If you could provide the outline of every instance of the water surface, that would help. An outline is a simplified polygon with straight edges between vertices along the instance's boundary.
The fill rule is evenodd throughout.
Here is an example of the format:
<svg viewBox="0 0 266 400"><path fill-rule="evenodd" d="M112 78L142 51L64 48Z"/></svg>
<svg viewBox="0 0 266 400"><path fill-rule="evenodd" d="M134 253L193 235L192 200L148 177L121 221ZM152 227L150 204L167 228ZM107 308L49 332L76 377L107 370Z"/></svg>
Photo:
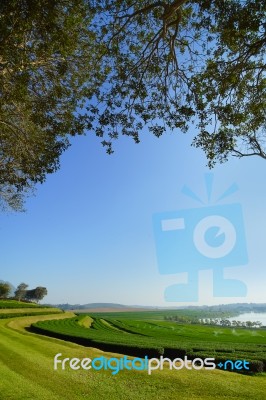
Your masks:
<svg viewBox="0 0 266 400"><path fill-rule="evenodd" d="M260 321L264 327L265 325L266 327L266 313L260 313L250 312L248 313L244 313L239 315L239 316L228 318L228 320L233 321L238 321L242 322L251 321L251 322Z"/></svg>

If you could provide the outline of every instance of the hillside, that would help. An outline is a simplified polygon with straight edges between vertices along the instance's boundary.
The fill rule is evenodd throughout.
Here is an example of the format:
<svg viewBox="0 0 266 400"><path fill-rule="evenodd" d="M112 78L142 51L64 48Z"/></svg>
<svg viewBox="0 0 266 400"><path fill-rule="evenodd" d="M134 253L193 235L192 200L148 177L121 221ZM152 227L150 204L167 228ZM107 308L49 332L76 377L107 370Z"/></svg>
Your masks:
<svg viewBox="0 0 266 400"><path fill-rule="evenodd" d="M57 304L53 306L65 310L86 310L95 312L106 311L120 311L155 310L174 310L179 309L186 310L197 310L226 312L230 312L236 314L247 312L266 312L266 303L238 303L215 305L209 306L205 305L201 306L193 306L171 307L159 307L155 306L135 305L125 305L117 303L99 303L77 304Z"/></svg>

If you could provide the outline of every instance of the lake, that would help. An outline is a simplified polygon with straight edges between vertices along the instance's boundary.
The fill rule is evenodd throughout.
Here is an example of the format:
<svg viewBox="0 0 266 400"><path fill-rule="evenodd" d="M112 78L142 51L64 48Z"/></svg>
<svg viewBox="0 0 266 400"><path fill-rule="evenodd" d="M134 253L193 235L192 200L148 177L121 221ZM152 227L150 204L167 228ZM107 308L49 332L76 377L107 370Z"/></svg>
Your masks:
<svg viewBox="0 0 266 400"><path fill-rule="evenodd" d="M228 318L230 321L234 321L234 320L243 322L250 321L252 322L259 321L265 326L266 326L266 313L262 313L248 312L250 313L245 313L238 315L240 316Z"/></svg>

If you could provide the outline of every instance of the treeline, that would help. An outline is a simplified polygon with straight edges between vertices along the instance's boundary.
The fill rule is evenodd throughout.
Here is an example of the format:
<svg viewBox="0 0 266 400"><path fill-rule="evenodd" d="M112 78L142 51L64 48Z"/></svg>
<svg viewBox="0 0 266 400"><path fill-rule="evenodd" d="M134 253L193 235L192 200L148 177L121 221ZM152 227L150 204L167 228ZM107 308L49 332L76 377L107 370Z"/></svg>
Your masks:
<svg viewBox="0 0 266 400"><path fill-rule="evenodd" d="M243 327L250 328L254 327L258 328L262 327L262 323L259 321L240 321L234 320L230 321L229 319L216 318L214 319L208 318L193 318L184 316L180 316L174 315L176 316L166 316L165 315L164 320L187 324L199 324L215 326L230 327Z"/></svg>
<svg viewBox="0 0 266 400"><path fill-rule="evenodd" d="M204 318L206 319L201 319L200 318L199 323L207 325L213 325L227 327L243 327L250 328L254 327L259 328L263 326L262 322L258 321L241 321L233 320L231 321L227 319L212 319Z"/></svg>
<svg viewBox="0 0 266 400"><path fill-rule="evenodd" d="M190 310L195 310L213 312L217 312L221 313L222 312L238 314L242 313L251 312L266 312L266 303L233 303L231 304L224 304L208 306L191 306L185 307L185 309Z"/></svg>
<svg viewBox="0 0 266 400"><path fill-rule="evenodd" d="M12 287L11 286L8 282L0 282L0 299L14 299L20 301L27 301L31 302L33 301L38 303L41 300L48 294L47 289L44 287L39 286L33 289L28 289L29 284L23 283L19 284L16 289L13 296L11 296Z"/></svg>
<svg viewBox="0 0 266 400"><path fill-rule="evenodd" d="M173 315L174 316L166 315L168 316L164 316L164 320L169 321L170 321L187 324L199 324L200 319L195 317L195 318L187 316L183 316Z"/></svg>

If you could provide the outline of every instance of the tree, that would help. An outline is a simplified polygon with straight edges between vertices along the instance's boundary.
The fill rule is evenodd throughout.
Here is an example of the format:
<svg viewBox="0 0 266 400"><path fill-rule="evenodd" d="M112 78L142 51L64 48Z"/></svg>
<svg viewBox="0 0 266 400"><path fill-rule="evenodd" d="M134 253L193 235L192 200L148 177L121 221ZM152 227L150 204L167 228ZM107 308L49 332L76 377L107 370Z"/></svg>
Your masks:
<svg viewBox="0 0 266 400"><path fill-rule="evenodd" d="M26 290L25 297L24 296L25 300L30 301L34 301L35 299L35 289L29 289L31 290Z"/></svg>
<svg viewBox="0 0 266 400"><path fill-rule="evenodd" d="M36 287L35 289L27 290L26 289L25 299L26 299L30 301L34 301L38 302L44 298L47 294L48 293L46 288L44 287Z"/></svg>
<svg viewBox="0 0 266 400"><path fill-rule="evenodd" d="M37 287L35 290L35 298L37 302L38 302L44 298L48 293L46 288L44 287Z"/></svg>
<svg viewBox="0 0 266 400"><path fill-rule="evenodd" d="M192 144L205 150L210 168L218 161L223 163L231 154L240 157L254 155L266 158L265 139L265 106L266 88L264 51L266 42L265 27L265 2L250 0L169 0L165 1L139 0L90 0L60 0L56 1L40 0L13 0L1 3L0 46L0 130L0 196L12 208L20 209L25 194L33 189L36 182L44 182L46 175L58 170L60 154L69 146L69 136L92 131L101 138L108 153L113 153L113 141L121 135L130 136L138 144L141 133L145 128L158 137L168 130L187 132L192 121L196 126L197 134Z"/></svg>
<svg viewBox="0 0 266 400"><path fill-rule="evenodd" d="M203 12L203 16L201 20L202 29L209 29L210 33L209 37L214 46L204 61L204 66L194 80L195 88L200 94L196 100L196 108L199 119L199 133L194 141L195 146L204 148L210 164L212 167L217 160L222 162L227 160L230 154L240 157L256 155L266 159L266 149L265 145L266 131L266 79L265 75L266 67L265 60L266 28L265 19L266 5L254 0L242 1L203 1L200 7Z"/></svg>
<svg viewBox="0 0 266 400"><path fill-rule="evenodd" d="M16 298L19 302L20 301L25 298L27 289L28 288L28 284L22 283L20 284L19 284L14 294L15 300Z"/></svg>
<svg viewBox="0 0 266 400"><path fill-rule="evenodd" d="M81 134L84 129L81 114L76 115L75 111L82 103L97 79L98 74L90 72L95 68L92 64L97 48L91 45L95 35L88 29L90 17L88 4L81 0L70 1L26 0L11 0L0 4L1 21L0 26L0 169L0 193L3 203L13 209L21 209L25 195L33 190L35 184L44 182L47 173L52 173L58 169L60 155L69 146L68 135Z"/></svg>
<svg viewBox="0 0 266 400"><path fill-rule="evenodd" d="M10 285L7 283L0 283L0 298L7 298L9 296L11 289Z"/></svg>

